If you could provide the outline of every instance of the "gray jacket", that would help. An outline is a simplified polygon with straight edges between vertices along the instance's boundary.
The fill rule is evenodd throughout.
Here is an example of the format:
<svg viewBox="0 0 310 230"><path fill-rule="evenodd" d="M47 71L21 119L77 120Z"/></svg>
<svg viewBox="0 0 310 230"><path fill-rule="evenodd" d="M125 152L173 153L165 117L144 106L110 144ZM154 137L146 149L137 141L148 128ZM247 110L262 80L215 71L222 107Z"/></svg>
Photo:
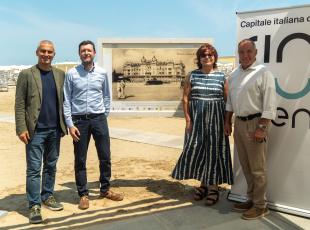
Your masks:
<svg viewBox="0 0 310 230"><path fill-rule="evenodd" d="M19 136L23 131L28 131L31 139L33 137L38 119L41 107L42 99L42 84L41 80L40 71L36 65L24 70L19 74L16 87L15 108L15 116L16 132ZM66 126L64 122L63 109L63 86L64 82L65 74L62 70L52 67L54 77L57 91L57 95L60 126L63 135L67 134L67 130Z"/></svg>

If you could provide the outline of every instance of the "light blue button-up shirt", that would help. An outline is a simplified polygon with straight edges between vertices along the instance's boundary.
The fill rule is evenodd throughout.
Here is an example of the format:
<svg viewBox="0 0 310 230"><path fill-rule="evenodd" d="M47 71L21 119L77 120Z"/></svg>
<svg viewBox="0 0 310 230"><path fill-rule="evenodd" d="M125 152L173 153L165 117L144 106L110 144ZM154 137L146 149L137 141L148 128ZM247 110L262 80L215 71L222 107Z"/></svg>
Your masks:
<svg viewBox="0 0 310 230"><path fill-rule="evenodd" d="M96 65L89 71L84 69L84 66L81 64L74 68L70 69L66 74L64 85L64 104L63 106L64 110L65 122L69 128L73 126L72 115L96 114L103 113L107 116L110 110L110 94L108 80L106 71L100 67Z"/></svg>

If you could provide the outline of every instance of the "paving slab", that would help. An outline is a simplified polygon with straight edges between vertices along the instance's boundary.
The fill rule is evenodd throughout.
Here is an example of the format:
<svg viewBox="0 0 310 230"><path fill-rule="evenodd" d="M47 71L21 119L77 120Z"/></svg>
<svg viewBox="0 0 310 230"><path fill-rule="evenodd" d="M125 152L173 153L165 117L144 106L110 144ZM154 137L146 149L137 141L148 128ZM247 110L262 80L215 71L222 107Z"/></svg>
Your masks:
<svg viewBox="0 0 310 230"><path fill-rule="evenodd" d="M156 145L166 147L182 149L183 147L184 138L179 136L160 133L148 132L144 132L134 131L129 129L115 128L109 128L110 133L110 137L113 138L130 141L148 144Z"/></svg>
<svg viewBox="0 0 310 230"><path fill-rule="evenodd" d="M0 210L0 218L5 216L9 213L8 212L4 210Z"/></svg>
<svg viewBox="0 0 310 230"><path fill-rule="evenodd" d="M10 115L0 114L0 122L2 122L15 123L15 119L14 116Z"/></svg>
<svg viewBox="0 0 310 230"><path fill-rule="evenodd" d="M210 207L205 206L203 203L180 208L177 208L165 211L156 212L148 215L133 217L111 222L91 225L87 226L80 226L84 229L93 230L99 229L112 230L126 230L130 229L139 230L156 230L160 229L171 230L198 230L202 229L219 230L228 229L241 230L282 229L296 230L305 229L310 229L310 220L303 218L295 218L294 220L290 219L290 215L283 214L278 212L270 211L270 214L263 218L256 220L243 220L241 217L241 213L232 211L233 202L231 202L225 199L221 199L219 203L214 206Z"/></svg>
<svg viewBox="0 0 310 230"><path fill-rule="evenodd" d="M179 136L160 133L148 132L144 132L134 131L129 129L117 128L109 127L110 135L111 138L119 139L124 140L130 141L161 146L165 147L182 149L183 147L184 138ZM10 115L8 115L0 114L0 122L4 122L15 123L15 121L14 116Z"/></svg>

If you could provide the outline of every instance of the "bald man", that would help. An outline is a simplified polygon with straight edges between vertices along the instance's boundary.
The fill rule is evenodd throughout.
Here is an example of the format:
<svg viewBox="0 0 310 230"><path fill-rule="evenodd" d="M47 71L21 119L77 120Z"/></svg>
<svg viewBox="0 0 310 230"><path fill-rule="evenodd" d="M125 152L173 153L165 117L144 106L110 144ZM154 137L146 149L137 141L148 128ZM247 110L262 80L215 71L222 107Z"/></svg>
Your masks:
<svg viewBox="0 0 310 230"><path fill-rule="evenodd" d="M232 131L232 124L231 120L233 113L235 114L234 131L234 139L239 158L240 163L247 182L247 189L248 201L244 203L234 205L234 210L243 211L242 219L253 220L263 217L269 213L266 201L267 177L266 153L267 147L268 129L271 120L275 119L276 115L276 95L274 75L263 65L256 61L257 50L254 42L249 39L243 39L238 46L238 52L240 65L233 71L228 82L229 90L226 106L225 125L225 134L230 135Z"/></svg>

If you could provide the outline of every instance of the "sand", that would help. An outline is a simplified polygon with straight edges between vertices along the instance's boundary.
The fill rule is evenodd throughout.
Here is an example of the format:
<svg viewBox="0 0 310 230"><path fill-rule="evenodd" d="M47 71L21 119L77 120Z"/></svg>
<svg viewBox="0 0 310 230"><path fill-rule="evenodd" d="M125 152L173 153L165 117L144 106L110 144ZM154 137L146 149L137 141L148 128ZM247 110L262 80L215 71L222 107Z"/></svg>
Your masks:
<svg viewBox="0 0 310 230"><path fill-rule="evenodd" d="M87 169L90 192L90 209L83 211L78 209L77 205L79 199L76 191L73 164L73 149L71 137L65 136L61 142L61 151L58 166L55 189L55 196L64 206L64 210L57 212L50 211L43 206L42 211L44 223L36 226L28 224L28 204L25 194L25 145L18 140L15 134L15 125L11 123L0 122L1 149L0 178L0 210L8 210L8 215L0 219L0 228L44 228L81 227L96 223L155 212L167 209L171 209L192 204L193 186L198 186L199 182L194 180L182 181L176 181L171 178L170 174L182 150L114 139L111 139L112 170L111 189L124 194L125 198L122 202L116 202L105 199L98 199L99 191L98 179L99 175L98 161L93 141L91 141L87 161ZM130 129L134 131L140 131L155 132L183 136L184 124L183 118L164 118L154 117L150 118L128 117L108 117L109 127ZM0 114L14 115L14 88L9 91L0 93Z"/></svg>

